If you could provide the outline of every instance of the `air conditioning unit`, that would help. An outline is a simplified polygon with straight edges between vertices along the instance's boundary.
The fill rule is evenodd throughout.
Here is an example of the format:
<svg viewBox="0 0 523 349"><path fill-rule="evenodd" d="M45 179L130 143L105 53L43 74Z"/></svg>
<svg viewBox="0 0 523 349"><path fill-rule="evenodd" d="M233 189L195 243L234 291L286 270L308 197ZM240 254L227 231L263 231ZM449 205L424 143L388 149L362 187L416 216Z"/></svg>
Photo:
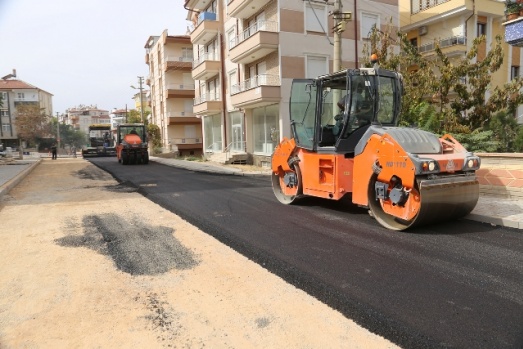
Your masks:
<svg viewBox="0 0 523 349"><path fill-rule="evenodd" d="M428 27L426 26L420 26L418 30L419 30L419 35L422 36L427 34L428 32Z"/></svg>

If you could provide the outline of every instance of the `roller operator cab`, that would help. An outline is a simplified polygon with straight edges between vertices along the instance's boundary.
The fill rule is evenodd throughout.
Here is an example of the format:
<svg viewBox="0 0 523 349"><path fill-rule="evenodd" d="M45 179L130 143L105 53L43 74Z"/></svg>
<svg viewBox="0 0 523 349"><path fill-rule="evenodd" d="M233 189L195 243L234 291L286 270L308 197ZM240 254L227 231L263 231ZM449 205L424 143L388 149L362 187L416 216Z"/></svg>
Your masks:
<svg viewBox="0 0 523 349"><path fill-rule="evenodd" d="M146 126L143 124L121 124L117 126L117 132L116 136L117 140L117 145L116 147L118 162L124 165L131 164L149 164L149 159Z"/></svg>
<svg viewBox="0 0 523 349"><path fill-rule="evenodd" d="M384 227L394 230L404 230L411 227L465 216L473 210L479 197L479 184L474 173L481 166L479 157L468 151L449 134L440 137L429 132L413 128L397 127L402 101L402 76L395 72L376 67L346 70L312 79L293 80L290 99L291 139L283 138L272 154L272 184L276 199L285 204L292 204L304 196L313 196L337 201L349 193L353 203L369 209L369 213Z"/></svg>

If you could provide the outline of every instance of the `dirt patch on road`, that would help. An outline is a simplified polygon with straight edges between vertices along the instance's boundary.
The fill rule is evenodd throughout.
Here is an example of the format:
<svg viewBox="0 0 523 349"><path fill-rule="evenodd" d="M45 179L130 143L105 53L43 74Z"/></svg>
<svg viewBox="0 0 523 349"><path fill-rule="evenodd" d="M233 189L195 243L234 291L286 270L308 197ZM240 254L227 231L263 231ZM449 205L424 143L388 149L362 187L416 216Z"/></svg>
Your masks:
<svg viewBox="0 0 523 349"><path fill-rule="evenodd" d="M122 185L86 161L78 159L45 160L0 203L1 224L0 237L0 348L277 348L394 348L393 344L363 329L337 312L280 279L146 198Z"/></svg>

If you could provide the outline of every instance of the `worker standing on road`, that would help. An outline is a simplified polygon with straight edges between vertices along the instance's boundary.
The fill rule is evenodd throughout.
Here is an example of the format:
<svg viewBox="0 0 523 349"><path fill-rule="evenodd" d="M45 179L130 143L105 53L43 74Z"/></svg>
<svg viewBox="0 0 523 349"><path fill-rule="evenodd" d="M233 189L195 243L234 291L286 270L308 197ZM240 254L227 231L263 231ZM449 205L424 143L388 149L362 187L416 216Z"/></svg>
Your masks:
<svg viewBox="0 0 523 349"><path fill-rule="evenodd" d="M74 145L71 147L71 151L74 159L75 158L77 157L76 151L76 147Z"/></svg>
<svg viewBox="0 0 523 349"><path fill-rule="evenodd" d="M58 159L57 158L57 145L54 143L51 148L52 156L52 160Z"/></svg>

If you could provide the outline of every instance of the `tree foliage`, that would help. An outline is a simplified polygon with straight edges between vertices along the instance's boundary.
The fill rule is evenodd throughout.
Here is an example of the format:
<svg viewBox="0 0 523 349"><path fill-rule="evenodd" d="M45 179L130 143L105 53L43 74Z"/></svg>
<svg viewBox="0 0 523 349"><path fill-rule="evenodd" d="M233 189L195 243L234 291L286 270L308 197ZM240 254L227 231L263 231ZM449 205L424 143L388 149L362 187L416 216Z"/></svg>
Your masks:
<svg viewBox="0 0 523 349"><path fill-rule="evenodd" d="M133 109L129 111L129 116L128 114L127 121L129 123L142 123L142 119L140 111L135 109ZM147 117L150 113L151 112L145 111L144 112L144 117L143 115L144 121L143 123L147 125L148 124Z"/></svg>
<svg viewBox="0 0 523 349"><path fill-rule="evenodd" d="M160 148L162 147L161 133L160 130L159 126L158 126L154 124L148 124L147 127L147 132L149 141L152 143L153 152Z"/></svg>
<svg viewBox="0 0 523 349"><path fill-rule="evenodd" d="M519 105L523 104L523 79L518 77L500 86L491 86L491 76L501 68L504 57L501 36L496 36L491 48L482 59L478 58L478 50L485 45L485 36L475 38L468 52L463 57L450 59L442 50L438 41L434 42L435 55L430 58L423 57L402 32L396 32L391 20L384 31L373 28L368 41L363 48L364 65L371 67L370 56L374 53L379 55L381 67L403 73L404 97L402 101L402 113L400 124L419 127L438 134L451 133L468 145L471 150L498 151L512 151L523 146L523 128L517 125L513 115ZM504 112L496 114L499 110Z"/></svg>
<svg viewBox="0 0 523 349"><path fill-rule="evenodd" d="M37 143L39 139L45 138L51 136L51 132L49 118L40 108L37 104L32 103L30 104L22 104L17 106L16 109L15 125L19 139L23 140L29 143Z"/></svg>

